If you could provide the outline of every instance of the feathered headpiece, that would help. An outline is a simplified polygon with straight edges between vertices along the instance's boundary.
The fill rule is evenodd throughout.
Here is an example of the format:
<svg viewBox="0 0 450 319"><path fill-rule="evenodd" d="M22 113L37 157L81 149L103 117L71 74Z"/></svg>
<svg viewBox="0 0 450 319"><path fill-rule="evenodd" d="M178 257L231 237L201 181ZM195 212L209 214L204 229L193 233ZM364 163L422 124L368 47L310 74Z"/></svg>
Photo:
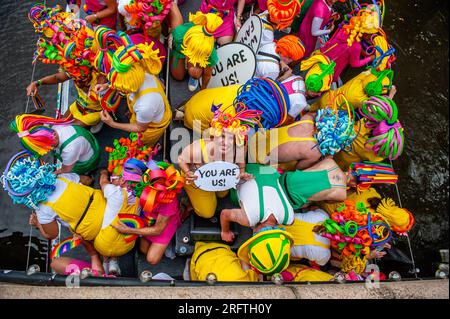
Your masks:
<svg viewBox="0 0 450 319"><path fill-rule="evenodd" d="M210 125L210 134L214 136L222 136L224 129L236 136L236 144L240 146L244 145L246 139L249 131L257 126L260 127L261 125L259 121L263 111L247 109L243 103L239 103L235 105L236 111L235 115L230 114L229 112L220 110L219 106L212 105L212 109L214 116Z"/></svg>

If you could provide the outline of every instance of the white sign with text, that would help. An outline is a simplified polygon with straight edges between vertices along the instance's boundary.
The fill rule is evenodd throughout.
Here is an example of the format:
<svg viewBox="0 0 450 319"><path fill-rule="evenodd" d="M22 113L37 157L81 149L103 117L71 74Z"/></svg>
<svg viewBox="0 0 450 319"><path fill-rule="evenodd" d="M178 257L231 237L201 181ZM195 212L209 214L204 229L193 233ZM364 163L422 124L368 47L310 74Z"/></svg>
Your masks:
<svg viewBox="0 0 450 319"><path fill-rule="evenodd" d="M211 79L208 85L208 88L212 88L221 87L238 84L243 84L251 78L253 77L256 67L256 58L254 53L249 46L241 43L229 43L217 49L218 59L218 63L214 66Z"/></svg>
<svg viewBox="0 0 450 319"><path fill-rule="evenodd" d="M232 188L236 188L236 186L239 181L239 176L240 172L239 168L236 164L228 162L220 161L216 161L204 165L196 170L194 174L199 177L194 181L197 187L203 190L208 191L222 191L227 190Z"/></svg>
<svg viewBox="0 0 450 319"><path fill-rule="evenodd" d="M260 18L256 15L252 15L242 26L237 34L235 41L236 42L242 43L247 45L251 48L254 53L257 53L260 44L262 33L262 24Z"/></svg>

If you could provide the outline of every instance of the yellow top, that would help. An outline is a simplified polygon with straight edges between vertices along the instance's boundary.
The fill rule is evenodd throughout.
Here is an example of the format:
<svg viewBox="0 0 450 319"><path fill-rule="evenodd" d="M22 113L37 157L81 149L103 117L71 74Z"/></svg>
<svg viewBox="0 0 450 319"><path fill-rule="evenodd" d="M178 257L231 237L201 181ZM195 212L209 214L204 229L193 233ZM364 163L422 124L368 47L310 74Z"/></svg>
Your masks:
<svg viewBox="0 0 450 319"><path fill-rule="evenodd" d="M63 181L67 184L67 187L61 196L53 203L47 201L42 203L42 204L52 208L61 219L70 225L72 232L79 234L84 240L93 240L97 235L100 232L106 207L106 201L101 190L96 189L80 184L69 181L67 179L60 177L59 179Z"/></svg>
<svg viewBox="0 0 450 319"><path fill-rule="evenodd" d="M330 246L316 240L315 235L317 234L312 229L318 224L306 222L295 218L293 225L284 226L288 232L292 235L294 242L292 246L304 246L308 245L313 246L318 246L322 247L326 249L330 249Z"/></svg>
<svg viewBox="0 0 450 319"><path fill-rule="evenodd" d="M324 281L329 281L333 279L333 276L325 272L308 267L304 265L298 264L291 264L285 271L291 274L292 278L288 281L299 282L304 282L311 281L309 282L319 281L323 282Z"/></svg>
<svg viewBox="0 0 450 319"><path fill-rule="evenodd" d="M214 273L217 277L217 281L247 281L254 282L258 281L258 274L251 269L244 271L242 268L241 261L228 245L217 243L212 243L196 242L194 252L190 264L190 275L192 281L204 281L209 273Z"/></svg>

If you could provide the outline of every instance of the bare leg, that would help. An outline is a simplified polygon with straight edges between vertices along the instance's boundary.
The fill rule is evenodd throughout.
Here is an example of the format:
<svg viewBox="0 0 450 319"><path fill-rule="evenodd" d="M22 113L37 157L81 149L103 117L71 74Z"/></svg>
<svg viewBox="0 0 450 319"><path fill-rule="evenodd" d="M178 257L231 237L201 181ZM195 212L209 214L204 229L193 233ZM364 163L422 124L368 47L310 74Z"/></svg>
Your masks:
<svg viewBox="0 0 450 319"><path fill-rule="evenodd" d="M165 251L168 245L168 244L151 243L150 248L149 247L147 254L147 262L151 264L151 265L155 265L158 264L164 254Z"/></svg>
<svg viewBox="0 0 450 319"><path fill-rule="evenodd" d="M150 247L150 242L144 238L141 238L140 240L140 244L139 248L140 250L143 254L147 254L148 251Z"/></svg>
<svg viewBox="0 0 450 319"><path fill-rule="evenodd" d="M212 67L208 67L204 69L202 77L202 81L201 90L205 89L209 83L210 80L212 76L212 72L213 68Z"/></svg>
<svg viewBox="0 0 450 319"><path fill-rule="evenodd" d="M174 79L181 81L183 80L186 74L185 59L178 59L178 61L176 68L174 67L175 59L177 59L178 58L172 57L171 56L170 65L171 66L170 68L171 74Z"/></svg>
<svg viewBox="0 0 450 319"><path fill-rule="evenodd" d="M224 37L217 38L217 42L220 46L224 45L228 43L231 43L233 40L233 36L222 36Z"/></svg>

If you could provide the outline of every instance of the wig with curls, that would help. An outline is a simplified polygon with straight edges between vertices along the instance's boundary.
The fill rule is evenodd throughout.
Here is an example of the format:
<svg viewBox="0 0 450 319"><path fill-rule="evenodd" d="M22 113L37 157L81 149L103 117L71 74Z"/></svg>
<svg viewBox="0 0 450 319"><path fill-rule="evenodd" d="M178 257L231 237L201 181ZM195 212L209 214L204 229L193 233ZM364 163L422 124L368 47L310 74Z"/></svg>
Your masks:
<svg viewBox="0 0 450 319"><path fill-rule="evenodd" d="M285 29L291 26L292 22L299 13L303 4L304 0L300 4L300 0L268 0L267 3L268 12L269 12L270 21L276 24L276 28L279 30Z"/></svg>

